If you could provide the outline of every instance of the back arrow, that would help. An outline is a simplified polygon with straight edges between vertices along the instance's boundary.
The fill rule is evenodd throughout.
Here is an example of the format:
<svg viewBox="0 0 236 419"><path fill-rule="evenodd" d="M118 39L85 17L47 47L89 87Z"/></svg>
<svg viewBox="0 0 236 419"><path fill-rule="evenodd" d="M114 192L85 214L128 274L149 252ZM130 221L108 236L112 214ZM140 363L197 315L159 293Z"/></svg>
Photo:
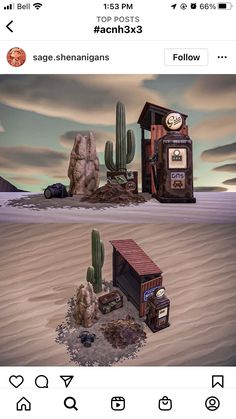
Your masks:
<svg viewBox="0 0 236 419"><path fill-rule="evenodd" d="M9 22L6 26L7 29L13 33L13 31L10 27L10 26L13 22L13 20Z"/></svg>

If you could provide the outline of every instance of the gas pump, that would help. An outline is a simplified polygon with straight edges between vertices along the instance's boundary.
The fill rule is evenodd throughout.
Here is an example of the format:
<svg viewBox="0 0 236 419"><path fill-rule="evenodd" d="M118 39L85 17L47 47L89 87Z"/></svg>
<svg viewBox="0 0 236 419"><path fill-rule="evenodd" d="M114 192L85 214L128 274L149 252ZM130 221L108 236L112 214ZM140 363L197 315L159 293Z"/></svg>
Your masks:
<svg viewBox="0 0 236 419"><path fill-rule="evenodd" d="M192 141L188 135L185 135L179 132L183 125L184 121L182 115L176 112L171 112L163 117L162 123L167 133L157 141L157 148L152 159L152 169L156 192L155 196L158 201L162 203L195 203L196 199L193 195L193 172L192 149Z"/></svg>
<svg viewBox="0 0 236 419"><path fill-rule="evenodd" d="M146 322L148 326L154 333L163 329L170 326L169 320L170 300L166 297L165 293L165 289L163 286L159 286L148 299L147 303L146 314Z"/></svg>

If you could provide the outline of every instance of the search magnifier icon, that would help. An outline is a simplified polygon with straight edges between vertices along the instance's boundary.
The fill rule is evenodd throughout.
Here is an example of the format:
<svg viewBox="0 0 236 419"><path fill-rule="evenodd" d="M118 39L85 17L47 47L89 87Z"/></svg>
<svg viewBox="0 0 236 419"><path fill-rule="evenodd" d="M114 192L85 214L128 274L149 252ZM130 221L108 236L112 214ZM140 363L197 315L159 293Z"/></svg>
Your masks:
<svg viewBox="0 0 236 419"><path fill-rule="evenodd" d="M78 411L78 408L76 406L76 401L74 397L68 397L64 399L64 406L69 409L76 409L74 410Z"/></svg>

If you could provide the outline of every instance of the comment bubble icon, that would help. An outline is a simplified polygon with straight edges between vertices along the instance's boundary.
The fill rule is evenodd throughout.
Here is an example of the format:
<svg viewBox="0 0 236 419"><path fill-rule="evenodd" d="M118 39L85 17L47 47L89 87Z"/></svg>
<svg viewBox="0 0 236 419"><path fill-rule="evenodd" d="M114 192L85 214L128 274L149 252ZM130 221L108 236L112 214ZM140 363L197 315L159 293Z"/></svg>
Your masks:
<svg viewBox="0 0 236 419"><path fill-rule="evenodd" d="M36 387L41 388L48 388L48 378L44 375L40 375L35 378L35 383Z"/></svg>

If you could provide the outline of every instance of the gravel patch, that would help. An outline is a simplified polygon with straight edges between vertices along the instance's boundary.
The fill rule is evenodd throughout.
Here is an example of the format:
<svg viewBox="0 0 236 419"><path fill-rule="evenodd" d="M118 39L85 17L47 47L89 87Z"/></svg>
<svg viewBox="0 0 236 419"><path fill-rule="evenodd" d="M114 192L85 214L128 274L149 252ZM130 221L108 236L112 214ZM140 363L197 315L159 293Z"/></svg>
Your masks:
<svg viewBox="0 0 236 419"><path fill-rule="evenodd" d="M135 205L143 204L143 202L117 203L93 203L86 201L82 198L78 196L59 198L46 199L43 194L36 194L38 195L33 195L7 201L7 206L23 208L28 208L32 210L36 210L53 208L62 208L71 209L75 208L96 209L103 209L111 207L115 208L120 206L124 206ZM140 193L139 196L145 198L145 201L151 199L151 195L147 194Z"/></svg>
<svg viewBox="0 0 236 419"><path fill-rule="evenodd" d="M129 302L125 296L123 300L124 304L122 308L113 311L105 315L101 314L100 318L91 328L87 329L90 333L95 333L96 337L95 341L90 348L84 347L79 338L80 333L86 329L76 324L74 319L75 305L75 296L68 300L68 309L65 321L57 327L56 331L57 333L56 342L65 345L71 360L76 364L82 366L110 366L125 359L132 359L138 356L138 353L142 347L146 344L146 337L142 340L136 343L123 348L114 348L105 337L101 329L101 326L113 320L124 319L129 315L134 318L141 327L143 331L146 326L142 318L140 319L138 312L131 302ZM106 285L106 292L116 289L106 283Z"/></svg>

